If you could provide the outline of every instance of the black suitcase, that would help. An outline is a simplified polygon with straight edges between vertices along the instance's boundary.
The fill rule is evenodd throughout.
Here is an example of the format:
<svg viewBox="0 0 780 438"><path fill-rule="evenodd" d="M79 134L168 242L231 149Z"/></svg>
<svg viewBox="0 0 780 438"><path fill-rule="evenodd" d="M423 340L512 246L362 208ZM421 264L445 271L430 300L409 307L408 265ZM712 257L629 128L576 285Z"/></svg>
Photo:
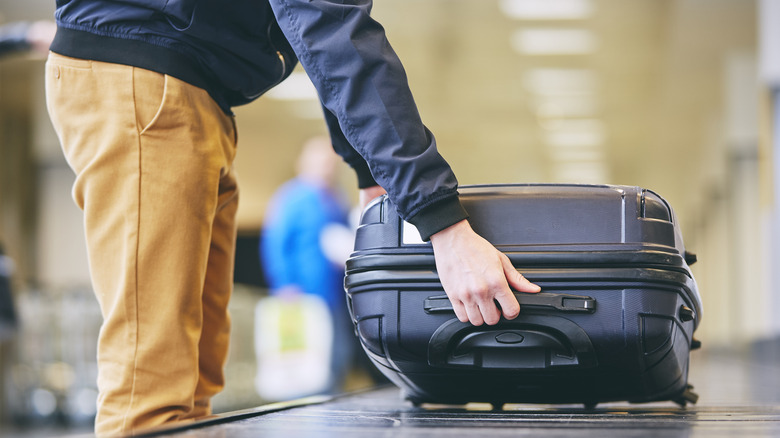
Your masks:
<svg viewBox="0 0 780 438"><path fill-rule="evenodd" d="M348 306L360 342L373 363L415 403L583 403L590 406L607 401L642 402L672 400L682 405L697 400L687 381L690 350L700 345L693 337L701 316L701 301L689 266L696 258L685 250L675 214L667 202L653 192L638 187L579 185L487 185L461 187L459 191L473 229L510 257L515 267L543 290L538 294L516 294L521 304L520 316L511 321L503 319L495 326L476 326L458 321L438 280L431 244L421 242L415 228L401 220L386 196L376 199L364 209L345 279Z"/></svg>

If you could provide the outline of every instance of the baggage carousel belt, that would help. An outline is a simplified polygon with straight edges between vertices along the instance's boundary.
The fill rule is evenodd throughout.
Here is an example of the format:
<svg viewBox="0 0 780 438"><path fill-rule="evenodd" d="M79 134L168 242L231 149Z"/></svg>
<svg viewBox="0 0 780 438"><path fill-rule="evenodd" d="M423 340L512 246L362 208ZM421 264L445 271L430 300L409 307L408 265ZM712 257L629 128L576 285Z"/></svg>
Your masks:
<svg viewBox="0 0 780 438"><path fill-rule="evenodd" d="M418 408L403 400L396 387L383 387L335 397L315 397L284 403L266 405L253 409L225 414L190 424L149 431L147 436L226 437L260 436L265 437L449 437L555 436L634 437L656 436L673 437L780 437L780 364L775 358L759 357L751 352L701 352L693 353L690 380L701 396L698 403L682 408L671 402L643 404L611 403L587 409L579 405L554 405L510 404L495 410L487 404L471 404L463 406L425 405Z"/></svg>

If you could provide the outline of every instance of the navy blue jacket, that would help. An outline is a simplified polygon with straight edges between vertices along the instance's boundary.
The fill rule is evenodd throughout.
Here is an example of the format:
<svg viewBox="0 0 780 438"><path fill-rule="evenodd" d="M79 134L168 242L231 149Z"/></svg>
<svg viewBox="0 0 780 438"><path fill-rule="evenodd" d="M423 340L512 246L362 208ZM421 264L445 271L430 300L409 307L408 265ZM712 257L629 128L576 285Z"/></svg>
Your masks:
<svg viewBox="0 0 780 438"><path fill-rule="evenodd" d="M438 153L434 137L422 122L409 88L403 67L387 40L383 28L370 17L372 0L57 0L56 18L58 29L51 51L72 57L131 65L170 75L207 90L226 113L231 114L231 107L252 101L283 80L299 59L317 89L335 149L357 173L359 186L363 188L378 184L385 188L402 216L417 227L424 238L467 217L458 199L456 179L448 164Z"/></svg>

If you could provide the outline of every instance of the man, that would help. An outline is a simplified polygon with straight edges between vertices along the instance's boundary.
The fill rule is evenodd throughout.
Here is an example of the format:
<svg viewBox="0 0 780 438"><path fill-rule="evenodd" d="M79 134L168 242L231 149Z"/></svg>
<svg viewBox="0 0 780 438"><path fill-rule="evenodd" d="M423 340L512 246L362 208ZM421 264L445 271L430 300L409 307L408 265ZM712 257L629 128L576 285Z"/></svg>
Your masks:
<svg viewBox="0 0 780 438"><path fill-rule="evenodd" d="M332 332L330 355L329 380L319 389L311 389L313 394L319 391L335 393L340 391L352 364L352 357L358 343L345 303L344 288L345 262L354 241L353 234L348 227L349 210L345 198L338 188L336 179L340 158L335 154L328 138L320 136L306 140L296 162L296 176L287 181L276 190L267 208L259 250L264 272L271 294L290 302L308 296L317 296L327 305L326 320L320 322L320 332ZM257 305L259 309L273 301L262 301ZM317 369L327 364L309 364ZM258 369L259 374L267 370ZM262 325L265 321L255 321Z"/></svg>
<svg viewBox="0 0 780 438"><path fill-rule="evenodd" d="M471 230L457 195L457 180L448 165L438 153L433 136L421 122L401 64L388 43L381 26L370 18L371 0L58 0L55 17L59 26L47 65L47 105L67 160L76 173L72 196L84 212L92 281L104 318L98 343L98 434L120 433L167 422L209 415L211 397L223 387L229 328L227 305L231 288L238 186L232 168L237 140L231 107L253 101L288 75L298 58L317 88L336 151L355 169L363 202L386 191L406 220L416 226L424 239L431 239L441 280L460 320L479 325L517 316L520 308L509 287L532 293L540 290L518 274L507 258Z"/></svg>

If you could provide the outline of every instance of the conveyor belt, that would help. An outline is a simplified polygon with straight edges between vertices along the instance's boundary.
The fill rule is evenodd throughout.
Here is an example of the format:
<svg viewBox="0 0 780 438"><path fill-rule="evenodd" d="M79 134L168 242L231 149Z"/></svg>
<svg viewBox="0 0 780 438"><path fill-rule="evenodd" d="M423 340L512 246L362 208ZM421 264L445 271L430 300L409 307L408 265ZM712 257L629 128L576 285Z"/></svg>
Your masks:
<svg viewBox="0 0 780 438"><path fill-rule="evenodd" d="M757 359L754 354L743 352L709 353L695 352L690 378L701 396L698 404L682 408L672 403L657 403L637 405L618 403L600 405L593 410L579 406L529 405L505 405L503 410L491 410L490 405L474 404L463 406L431 406L415 407L403 400L395 387L387 387L332 398L322 397L264 406L255 409L227 414L181 427L153 431L156 435L196 437L339 437L436 437L459 438L520 436L570 437L588 435L596 437L629 437L652 436L675 437L780 437L780 364L775 360Z"/></svg>

